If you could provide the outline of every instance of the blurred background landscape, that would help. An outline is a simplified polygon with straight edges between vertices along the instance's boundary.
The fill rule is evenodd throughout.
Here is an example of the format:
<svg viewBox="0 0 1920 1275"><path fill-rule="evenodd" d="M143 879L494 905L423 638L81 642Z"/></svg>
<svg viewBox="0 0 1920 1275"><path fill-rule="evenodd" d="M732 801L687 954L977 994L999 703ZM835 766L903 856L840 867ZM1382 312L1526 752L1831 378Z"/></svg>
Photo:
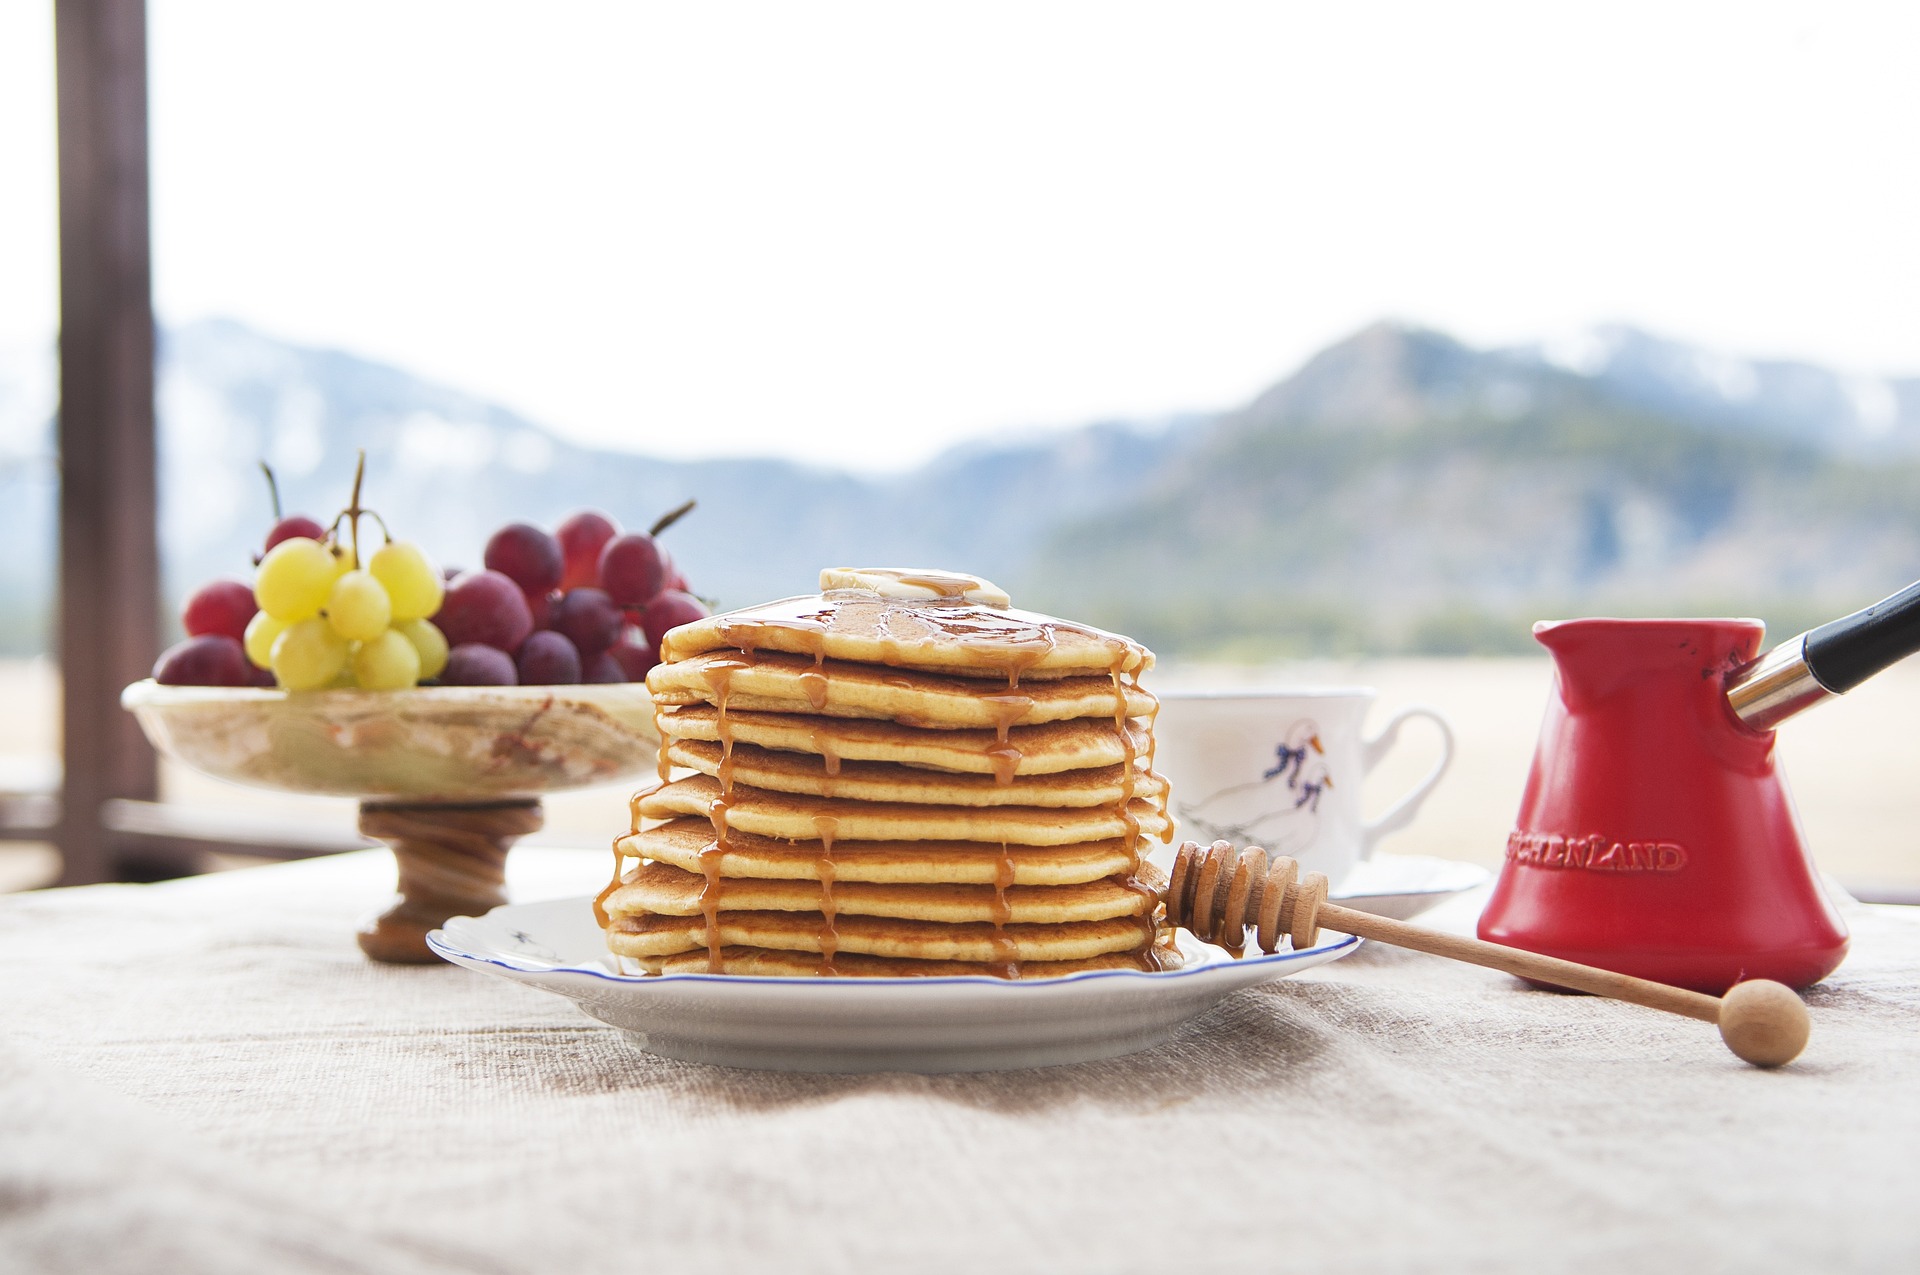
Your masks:
<svg viewBox="0 0 1920 1275"><path fill-rule="evenodd" d="M1154 645L1175 682L1363 681L1447 708L1462 730L1458 768L1403 849L1495 861L1516 801L1549 679L1531 622L1576 614L1756 614L1782 637L1920 579L1920 179L1905 157L1920 95L1910 64L1920 25L1902 5L1347 6L1325 14L1260 6L984 6L940 15L858 4L698 13L618 5L153 3L149 4L162 585L170 606L207 577L244 574L271 515L259 461L274 465L289 507L326 517L345 503L355 451L367 449L369 502L446 564L473 565L493 528L599 506L636 528L689 497L700 506L667 540L697 591L725 608L810 589L822 564L898 562L966 568L1006 585L1019 604L1105 623ZM0 22L0 538L0 789L56 782L57 289L51 12L23 3ZM1850 881L1920 881L1904 784L1920 677L1905 666L1781 737L1816 851ZM347 806L282 802L168 773L169 798L303 811L350 829ZM556 803L547 838L598 845L618 797ZM46 880L50 850L1 850L0 884Z"/></svg>
<svg viewBox="0 0 1920 1275"><path fill-rule="evenodd" d="M244 575L272 514L258 460L275 465L288 506L325 517L341 505L357 448L369 451L369 501L404 515L439 561L472 566L492 529L515 519L551 526L578 507L603 507L634 527L691 497L702 507L671 541L691 580L723 608L808 591L826 562L955 564L998 581L1035 607L1087 617L1140 637L1165 655L1195 659L1528 652L1533 618L1574 614L1753 614L1794 630L1854 608L1920 574L1920 378L1852 376L1796 360L1735 358L1618 325L1554 343L1477 350L1442 332L1385 319L1334 342L1246 404L1152 420L1117 420L963 443L905 471L875 476L786 457L685 460L584 445L496 403L362 356L289 344L234 320L209 319L163 332L159 381L164 567L170 600L217 575ZM0 447L11 460L0 534L11 547L0 583L6 655L42 652L52 607L54 378L51 351L0 369Z"/></svg>

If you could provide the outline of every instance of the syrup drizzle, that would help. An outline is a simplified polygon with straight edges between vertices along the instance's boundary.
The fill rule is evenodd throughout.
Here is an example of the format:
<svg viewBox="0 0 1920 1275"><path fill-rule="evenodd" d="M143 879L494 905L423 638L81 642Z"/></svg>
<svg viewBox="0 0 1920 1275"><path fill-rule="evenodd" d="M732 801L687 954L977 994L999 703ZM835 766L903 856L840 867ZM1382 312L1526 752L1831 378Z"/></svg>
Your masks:
<svg viewBox="0 0 1920 1275"><path fill-rule="evenodd" d="M1020 748L1003 740L995 746L984 751L993 767L996 786L1006 787L1011 785L1024 756Z"/></svg>
<svg viewBox="0 0 1920 1275"><path fill-rule="evenodd" d="M1006 893L1015 880L1015 867L1007 843L1003 840L1000 846L1000 854L995 866L995 893L991 915L994 932L993 941L995 971L998 976L1007 979L1018 979L1020 974L1018 945L1004 930L1011 917L1011 907Z"/></svg>
<svg viewBox="0 0 1920 1275"><path fill-rule="evenodd" d="M986 704L994 722L998 745L1007 747L1010 727L1020 721L1033 709L1034 701L1031 697L1009 693L980 696L981 701Z"/></svg>
<svg viewBox="0 0 1920 1275"><path fill-rule="evenodd" d="M717 777L723 796L731 796L735 764L734 755L734 735L732 729L720 729L722 757L717 768Z"/></svg>
<svg viewBox="0 0 1920 1275"><path fill-rule="evenodd" d="M1139 820L1132 807L1137 788L1136 751L1130 727L1128 687L1122 681L1123 656L1116 656L1110 672L1115 698L1114 723L1121 742L1123 754L1122 777L1122 790L1117 809L1125 826L1126 847L1129 858L1128 880L1138 874L1141 863L1139 843Z"/></svg>
<svg viewBox="0 0 1920 1275"><path fill-rule="evenodd" d="M663 727L664 715L664 706L656 699L653 709L653 721L659 744L656 760L657 776L659 782L663 784L668 781L670 774L670 765L668 757L668 736Z"/></svg>
<svg viewBox="0 0 1920 1275"><path fill-rule="evenodd" d="M612 851L614 860L612 877L608 885L596 895L593 904L594 916L604 931L610 925L610 916L605 909L605 904L610 895L622 885L624 858L630 854L639 857L636 853L623 849L623 838L617 837L612 841ZM631 833L638 833L640 829L640 803L645 797L658 790L659 784L634 792L629 803L629 828ZM665 748L664 735L660 749L664 755Z"/></svg>
<svg viewBox="0 0 1920 1275"><path fill-rule="evenodd" d="M616 836L612 843L612 851L614 859L613 874L609 884L598 893L593 901L593 911L597 922L603 931L607 929L610 923L610 917L605 908L605 903L610 896L621 884L624 855L621 845L622 838Z"/></svg>
<svg viewBox="0 0 1920 1275"><path fill-rule="evenodd" d="M684 626L676 638L663 643L663 658L671 663L721 646L749 652L759 649L808 653L821 662L829 634L855 644L868 644L872 654L854 657L892 664L912 664L909 647L925 648L941 639L995 652L995 666L1006 672L1012 689L1026 671L1048 660L1066 635L1083 648L1089 645L1120 652L1120 658L1131 663L1143 661L1145 649L1125 638L1074 622L966 600L965 592L979 583L928 576L905 579L938 595L930 600L902 601L855 589L779 600L710 621Z"/></svg>
<svg viewBox="0 0 1920 1275"><path fill-rule="evenodd" d="M705 928L709 973L721 973L723 969L719 916L723 860L728 848L727 836L730 799L724 793L709 804L708 814L716 837L699 851L699 863L705 880L699 902Z"/></svg>
<svg viewBox="0 0 1920 1275"><path fill-rule="evenodd" d="M1151 955L1152 936L1156 930L1156 911L1159 901L1155 890L1139 878L1144 856L1141 851L1139 818L1133 808L1139 777L1137 749L1134 741L1130 711L1130 692L1140 691L1139 667L1137 662L1127 682L1122 683L1123 657L1116 656L1110 672L1115 695L1114 724L1121 741L1123 756L1123 781L1119 809L1125 828L1128 869L1121 885L1141 898L1141 913L1147 921L1149 937L1147 949ZM1147 770L1151 772L1152 732L1149 717ZM1163 836L1171 836L1171 820L1163 820ZM1151 711L1157 714L1157 699Z"/></svg>
<svg viewBox="0 0 1920 1275"><path fill-rule="evenodd" d="M714 696L716 707L716 730L722 746L719 780L720 794L709 804L708 813L715 839L699 851L699 862L705 881L699 898L705 929L709 973L723 973L722 947L719 914L722 891L722 863L730 848L728 816L731 808L734 733L728 716L733 676L739 669L751 667L747 659L710 661L701 672Z"/></svg>
<svg viewBox="0 0 1920 1275"><path fill-rule="evenodd" d="M834 894L836 867L833 857L833 849L840 821L832 815L814 815L814 822L821 845L821 852L816 861L816 872L822 886L821 901L822 925L818 936L821 956L820 974L831 976L837 974L835 959L838 947L837 910Z"/></svg>

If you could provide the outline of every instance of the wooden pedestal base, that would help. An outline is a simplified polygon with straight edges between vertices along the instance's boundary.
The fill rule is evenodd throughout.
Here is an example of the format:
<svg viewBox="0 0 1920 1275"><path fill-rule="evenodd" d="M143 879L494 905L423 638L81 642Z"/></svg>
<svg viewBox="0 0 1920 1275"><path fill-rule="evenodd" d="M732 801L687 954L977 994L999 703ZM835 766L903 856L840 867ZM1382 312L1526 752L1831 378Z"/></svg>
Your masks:
<svg viewBox="0 0 1920 1275"><path fill-rule="evenodd" d="M359 946L371 959L396 963L429 963L439 960L425 944L425 935L456 914L478 916L506 902L503 864L514 841L540 828L544 819L537 799L466 805L443 805L363 802L358 825L363 834L389 844L397 860L399 901L358 933Z"/></svg>

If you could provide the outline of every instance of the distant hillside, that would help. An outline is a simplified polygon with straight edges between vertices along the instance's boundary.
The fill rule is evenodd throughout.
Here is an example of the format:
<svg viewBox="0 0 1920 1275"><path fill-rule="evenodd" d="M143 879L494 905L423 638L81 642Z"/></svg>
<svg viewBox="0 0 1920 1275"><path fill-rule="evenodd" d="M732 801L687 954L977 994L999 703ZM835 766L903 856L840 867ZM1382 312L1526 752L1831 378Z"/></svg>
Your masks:
<svg viewBox="0 0 1920 1275"><path fill-rule="evenodd" d="M1672 420L1799 441L1823 451L1873 458L1920 454L1920 376L1901 379L1842 374L1807 363L1776 359L1740 359L1612 324L1564 339L1507 353L1562 367L1589 379L1609 400Z"/></svg>
<svg viewBox="0 0 1920 1275"><path fill-rule="evenodd" d="M1625 329L1604 329L1576 342L1485 352L1423 329L1380 323L1329 348L1239 411L1143 425L1114 423L959 449L910 474L878 480L769 460L670 461L576 446L497 406L349 354L293 347L230 322L208 322L168 333L161 348L162 542L169 590L241 570L269 517L257 459L276 465L291 506L324 516L342 503L356 447L369 451L368 499L445 561L471 565L492 528L515 517L550 524L575 507L601 506L634 526L690 496L702 504L670 541L697 587L729 606L810 588L820 564L855 561L961 565L1002 581L1027 605L1099 618L1173 652L1471 651L1525 647L1532 617L1597 612L1757 612L1780 627L1863 604L1920 574L1920 382L1852 379L1807 365L1735 361ZM46 361L0 362L0 530L14 551L0 559L1 648L30 649L42 628L52 552Z"/></svg>
<svg viewBox="0 0 1920 1275"><path fill-rule="evenodd" d="M1526 355L1477 353L1439 334L1381 324L1327 351L1241 411L1223 417L1123 510L1061 527L1048 542L1035 585L1072 610L1120 627L1166 649L1253 653L1347 650L1450 652L1528 648L1531 618L1568 614L1757 613L1779 627L1809 623L1868 602L1920 575L1920 460L1888 443L1870 460L1844 428L1835 447L1818 447L1816 430L1718 415L1708 422L1680 419L1625 402L1616 385Z"/></svg>
<svg viewBox="0 0 1920 1275"><path fill-rule="evenodd" d="M690 497L700 501L698 512L670 532L669 545L698 590L728 606L811 590L822 565L834 562L966 563L989 577L1017 576L1051 525L1100 508L1165 463L1180 423L1097 425L1008 444L959 448L911 475L882 481L775 460L674 461L577 446L498 406L349 354L291 346L231 322L205 322L164 334L160 351L161 541L167 590L172 597L214 575L242 573L272 518L258 460L274 464L288 508L328 517L345 502L357 448L368 451L367 501L446 563L476 565L486 538L503 522L517 519L552 525L577 507L601 507L635 528ZM14 549L0 561L0 601L7 601L11 628L0 628L0 650L38 649L52 586L51 360L0 362L0 484L17 460L16 500L0 501L0 533Z"/></svg>

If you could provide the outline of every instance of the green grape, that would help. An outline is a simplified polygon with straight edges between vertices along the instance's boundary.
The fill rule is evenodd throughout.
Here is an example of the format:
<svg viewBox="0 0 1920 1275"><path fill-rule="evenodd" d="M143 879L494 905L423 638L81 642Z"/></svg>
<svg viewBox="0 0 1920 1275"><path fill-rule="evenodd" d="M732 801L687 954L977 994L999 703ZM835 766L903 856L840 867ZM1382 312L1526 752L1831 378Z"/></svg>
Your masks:
<svg viewBox="0 0 1920 1275"><path fill-rule="evenodd" d="M322 689L332 683L345 667L350 653L349 643L337 634L326 620L315 617L292 624L274 642L271 654L271 667L278 682L285 688L297 691Z"/></svg>
<svg viewBox="0 0 1920 1275"><path fill-rule="evenodd" d="M372 573L353 569L341 575L333 585L326 604L327 619L336 633L348 641L371 641L387 631L392 617L391 603L386 590Z"/></svg>
<svg viewBox="0 0 1920 1275"><path fill-rule="evenodd" d="M437 677L445 668L448 660L449 648L444 635L437 626L425 619L397 620L393 628L413 645L419 657L419 681Z"/></svg>
<svg viewBox="0 0 1920 1275"><path fill-rule="evenodd" d="M338 573L334 554L320 542L295 536L275 546L262 560L255 582L255 597L262 611L285 624L291 624L316 616L325 605Z"/></svg>
<svg viewBox="0 0 1920 1275"><path fill-rule="evenodd" d="M444 585L439 571L421 549L411 543L395 541L387 544L374 553L369 565L372 574L389 591L394 621L424 619L438 612L444 594Z"/></svg>
<svg viewBox="0 0 1920 1275"><path fill-rule="evenodd" d="M286 622L273 618L264 611L258 611L246 625L243 644L249 660L259 668L270 668L272 648L279 635L288 627Z"/></svg>
<svg viewBox="0 0 1920 1275"><path fill-rule="evenodd" d="M362 642L353 658L354 679L361 688L372 690L389 690L413 687L419 679L422 666L420 656L411 641L397 630L389 629L376 637Z"/></svg>

